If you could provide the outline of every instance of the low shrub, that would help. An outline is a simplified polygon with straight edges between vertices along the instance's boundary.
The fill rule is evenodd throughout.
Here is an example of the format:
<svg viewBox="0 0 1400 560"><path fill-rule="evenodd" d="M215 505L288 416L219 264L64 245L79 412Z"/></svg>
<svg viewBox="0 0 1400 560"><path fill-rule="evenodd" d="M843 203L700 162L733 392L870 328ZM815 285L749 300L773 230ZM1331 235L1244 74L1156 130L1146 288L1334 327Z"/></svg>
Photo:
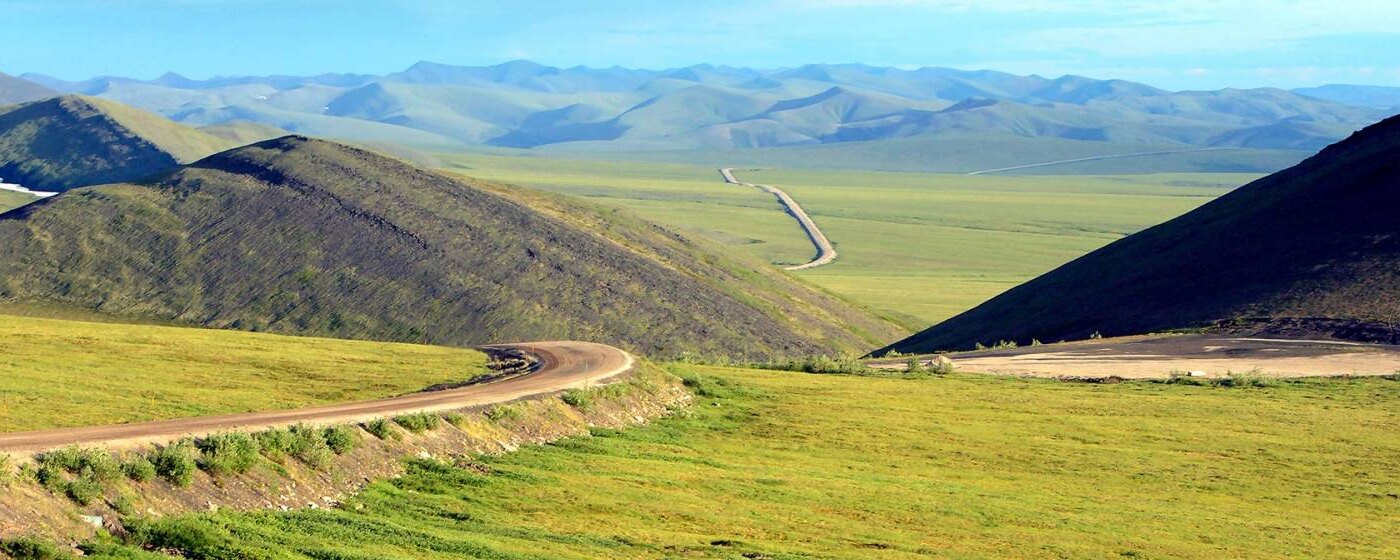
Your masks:
<svg viewBox="0 0 1400 560"><path fill-rule="evenodd" d="M252 437L258 444L260 452L263 456L275 462L281 462L292 453L295 443L295 437L289 430L272 428L255 433Z"/></svg>
<svg viewBox="0 0 1400 560"><path fill-rule="evenodd" d="M66 558L73 558L71 554L61 551L51 542L32 537L17 537L0 541L0 551L11 558L18 560L54 560Z"/></svg>
<svg viewBox="0 0 1400 560"><path fill-rule="evenodd" d="M260 451L259 443L250 435L243 433L212 434L195 443L200 452L198 466L213 476L221 476L245 473L252 469L258 462Z"/></svg>
<svg viewBox="0 0 1400 560"><path fill-rule="evenodd" d="M360 438L358 431L352 427L347 425L327 426L323 431L323 436L327 444L331 451L338 455L342 455L351 451L359 444Z"/></svg>
<svg viewBox="0 0 1400 560"><path fill-rule="evenodd" d="M150 461L154 466L158 475L174 485L183 487L191 484L198 466L195 456L197 451L191 441L183 440L163 447L159 447L150 457Z"/></svg>
<svg viewBox="0 0 1400 560"><path fill-rule="evenodd" d="M467 424L467 418L465 415L455 412L450 412L443 414L443 419L448 423L456 427L461 428Z"/></svg>
<svg viewBox="0 0 1400 560"><path fill-rule="evenodd" d="M426 412L415 413L396 416L393 419L395 423L414 433L422 433L429 430L437 429L440 425L441 418L435 414Z"/></svg>
<svg viewBox="0 0 1400 560"><path fill-rule="evenodd" d="M131 480L137 482L147 482L154 479L157 475L155 466L147 456L143 455L136 455L127 459L122 465L122 469L125 475Z"/></svg>
<svg viewBox="0 0 1400 560"><path fill-rule="evenodd" d="M64 484L64 493L72 500L80 505L86 506L91 504L103 495L103 487L102 483L87 476L80 476Z"/></svg>
<svg viewBox="0 0 1400 560"><path fill-rule="evenodd" d="M292 450L290 454L309 467L319 470L329 466L335 455L328 445L323 431L304 425L299 424L288 429L293 438Z"/></svg>
<svg viewBox="0 0 1400 560"><path fill-rule="evenodd" d="M363 426L365 430L376 437L381 440L400 440L402 437L401 433L394 427L392 422L385 418L378 418L365 423Z"/></svg>
<svg viewBox="0 0 1400 560"><path fill-rule="evenodd" d="M923 362L913 356L907 359L906 370L907 373L922 373L927 372L927 368Z"/></svg>
<svg viewBox="0 0 1400 560"><path fill-rule="evenodd" d="M494 422L500 422L508 420L518 420L522 417L522 413L517 407L510 405L498 405L489 409L485 412L485 416L490 420Z"/></svg>
<svg viewBox="0 0 1400 560"><path fill-rule="evenodd" d="M773 362L759 366L764 368L791 371L797 371L809 373L834 374L863 374L875 372L859 360L844 358L833 358L826 356L818 356L801 360L792 360L781 362Z"/></svg>
<svg viewBox="0 0 1400 560"><path fill-rule="evenodd" d="M561 400L567 404L577 409L586 411L592 407L592 401L588 392L581 389L569 389L561 396Z"/></svg>

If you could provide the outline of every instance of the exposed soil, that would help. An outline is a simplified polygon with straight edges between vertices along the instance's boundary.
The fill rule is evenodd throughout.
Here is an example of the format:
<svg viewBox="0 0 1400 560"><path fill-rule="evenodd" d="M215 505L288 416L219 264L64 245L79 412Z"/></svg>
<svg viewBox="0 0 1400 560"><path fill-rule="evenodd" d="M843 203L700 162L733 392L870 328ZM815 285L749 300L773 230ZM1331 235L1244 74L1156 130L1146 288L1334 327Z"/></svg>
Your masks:
<svg viewBox="0 0 1400 560"><path fill-rule="evenodd" d="M1207 335L1159 335L1114 338L1008 349L949 354L958 371L1024 376L1066 378L1100 378L1117 377L1127 379L1167 378L1175 372L1182 374L1196 372L1210 379L1251 372L1274 377L1290 377L1395 374L1400 371L1400 346L1381 345L1327 340L1277 339ZM888 369L903 369L904 361L880 360L871 365Z"/></svg>

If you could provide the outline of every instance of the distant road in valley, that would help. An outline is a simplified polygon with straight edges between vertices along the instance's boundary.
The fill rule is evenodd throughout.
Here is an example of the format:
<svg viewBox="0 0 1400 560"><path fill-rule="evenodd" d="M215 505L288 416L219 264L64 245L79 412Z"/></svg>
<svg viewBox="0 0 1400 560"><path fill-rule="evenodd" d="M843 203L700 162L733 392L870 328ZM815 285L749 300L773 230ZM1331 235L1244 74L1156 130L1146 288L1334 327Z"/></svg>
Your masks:
<svg viewBox="0 0 1400 560"><path fill-rule="evenodd" d="M837 253L827 238L810 217L793 198L783 191L773 186L743 182L737 179L733 174L733 168L723 168L719 170L726 183L756 188L774 195L785 208L799 223L806 233L816 249L816 255L810 262L800 265L785 267L786 270L804 270L828 264L835 260Z"/></svg>
<svg viewBox="0 0 1400 560"><path fill-rule="evenodd" d="M437 412L500 403L601 383L631 370L635 359L625 351L603 344L569 341L553 341L494 345L484 349L514 350L530 356L536 361L532 371L500 380L444 390L422 392L378 400L286 410L176 419L116 425L83 427L0 434L0 453L32 453L74 445L101 445L115 448L169 442L185 437L196 437L218 432L256 430L306 423L316 425L363 422L379 418L417 412Z"/></svg>
<svg viewBox="0 0 1400 560"><path fill-rule="evenodd" d="M1124 158L1199 152L1227 150L1233 150L1238 149L1231 147L1213 147L1209 148L1199 148L1178 150L1143 152L1097 156L1053 161L983 170L965 173L969 176L1032 168L1058 165L1082 162Z"/></svg>

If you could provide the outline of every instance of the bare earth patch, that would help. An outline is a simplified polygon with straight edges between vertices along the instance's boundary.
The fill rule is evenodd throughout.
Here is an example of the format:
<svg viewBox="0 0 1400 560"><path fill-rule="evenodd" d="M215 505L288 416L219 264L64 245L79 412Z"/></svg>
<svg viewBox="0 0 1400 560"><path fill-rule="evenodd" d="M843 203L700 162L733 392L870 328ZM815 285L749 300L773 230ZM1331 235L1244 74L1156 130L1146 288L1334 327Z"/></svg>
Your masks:
<svg viewBox="0 0 1400 560"><path fill-rule="evenodd" d="M1008 375L1044 377L1119 377L1127 379L1167 378L1174 373L1202 372L1206 378L1224 377L1231 373L1251 372L1274 377L1291 377L1395 374L1400 371L1400 346L1376 345L1324 340L1296 340L1228 337L1205 335L1153 335L1053 344L1031 347L950 354L959 371ZM882 360L870 365L887 369L903 369L905 361Z"/></svg>

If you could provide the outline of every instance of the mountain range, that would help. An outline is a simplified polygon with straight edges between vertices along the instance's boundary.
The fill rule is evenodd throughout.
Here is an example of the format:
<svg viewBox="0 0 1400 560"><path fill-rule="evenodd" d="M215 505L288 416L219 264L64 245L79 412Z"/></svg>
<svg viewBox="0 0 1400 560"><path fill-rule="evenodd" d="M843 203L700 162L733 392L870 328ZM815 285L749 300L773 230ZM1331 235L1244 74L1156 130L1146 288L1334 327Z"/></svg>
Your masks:
<svg viewBox="0 0 1400 560"><path fill-rule="evenodd" d="M1237 189L1182 216L1110 244L1006 292L974 308L880 351L921 352L964 349L1005 340L1020 343L1136 334L1168 330L1210 328L1303 338L1331 337L1400 344L1400 224L1393 210L1400 205L1400 117L1393 117L1358 132L1297 165Z"/></svg>
<svg viewBox="0 0 1400 560"><path fill-rule="evenodd" d="M246 121L304 134L358 141L445 148L473 145L593 152L602 151L711 150L810 146L934 137L1037 138L1162 147L1212 147L1314 151L1394 112L1392 88L1333 87L1294 91L1268 89L1170 92L1139 83L1072 76L1053 78L939 68L899 69L850 64L816 64L784 69L758 69L703 65L663 70L545 66L524 60L492 66L473 67L421 62L401 72L384 75L330 74L311 76L223 77L197 81L171 73L149 81L109 76L74 82L33 74L21 76L45 88L117 100L196 127Z"/></svg>

